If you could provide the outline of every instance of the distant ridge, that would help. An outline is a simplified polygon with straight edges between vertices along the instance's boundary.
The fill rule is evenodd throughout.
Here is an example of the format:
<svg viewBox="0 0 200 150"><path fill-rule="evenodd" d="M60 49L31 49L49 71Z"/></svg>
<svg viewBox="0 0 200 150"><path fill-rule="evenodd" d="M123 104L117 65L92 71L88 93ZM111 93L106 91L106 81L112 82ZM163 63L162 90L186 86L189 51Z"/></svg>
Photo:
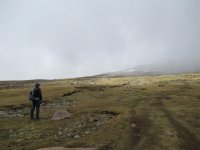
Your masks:
<svg viewBox="0 0 200 150"><path fill-rule="evenodd" d="M171 75L187 73L196 73L200 72L200 65L193 66L192 64L182 65L184 64L175 64L169 63L171 64L167 64L151 65L143 65L132 68L126 70L120 71L112 72L96 75L93 77L121 77L138 76L149 76L166 75Z"/></svg>

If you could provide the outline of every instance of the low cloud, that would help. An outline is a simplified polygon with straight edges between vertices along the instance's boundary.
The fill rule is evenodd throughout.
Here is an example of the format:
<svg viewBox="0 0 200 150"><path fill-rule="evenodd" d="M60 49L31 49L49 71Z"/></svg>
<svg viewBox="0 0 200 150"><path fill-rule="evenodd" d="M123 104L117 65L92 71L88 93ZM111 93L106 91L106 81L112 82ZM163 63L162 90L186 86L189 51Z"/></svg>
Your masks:
<svg viewBox="0 0 200 150"><path fill-rule="evenodd" d="M200 5L198 0L170 0L166 1L152 0L128 0L124 1L114 0L101 0L97 1L89 0L67 0L69 1L61 0L57 1L53 0L15 0L11 1L3 0L0 3L0 66L2 69L0 76L0 80L28 79L43 78L47 79L58 78L64 78L91 75L101 73L125 69L139 65L150 64L155 64L171 62L178 63L182 66L188 66L196 68L200 67L198 61L200 54L200 14Z"/></svg>

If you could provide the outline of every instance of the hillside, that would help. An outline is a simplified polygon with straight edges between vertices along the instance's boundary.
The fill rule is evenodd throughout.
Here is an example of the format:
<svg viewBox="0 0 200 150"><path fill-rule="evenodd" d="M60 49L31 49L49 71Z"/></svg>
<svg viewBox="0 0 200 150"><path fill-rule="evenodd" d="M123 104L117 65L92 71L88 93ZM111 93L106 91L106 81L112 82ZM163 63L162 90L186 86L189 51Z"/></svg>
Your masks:
<svg viewBox="0 0 200 150"><path fill-rule="evenodd" d="M83 147L87 148L105 150L176 150L198 150L200 146L200 92L200 73L194 74L169 75L161 76L129 77L108 78L110 77L92 78L85 78L47 81L42 81L41 86L44 96L44 100L41 106L41 120L37 121L33 121L29 120L30 103L27 99L27 95L29 91L33 86L33 82L28 82L22 81L14 82L16 86L10 86L11 82L7 81L2 84L0 90L0 149L15 149L19 150L24 149L37 149L49 147L61 147L55 149L74 148L79 148ZM53 115L57 110L67 111L72 115L67 118L60 120L52 120Z"/></svg>
<svg viewBox="0 0 200 150"><path fill-rule="evenodd" d="M172 75L188 73L196 73L200 72L200 65L189 64L171 63L165 63L161 64L157 64L145 65L138 66L125 70L112 72L103 74L96 75L93 77L123 77L140 76L150 76L167 75Z"/></svg>

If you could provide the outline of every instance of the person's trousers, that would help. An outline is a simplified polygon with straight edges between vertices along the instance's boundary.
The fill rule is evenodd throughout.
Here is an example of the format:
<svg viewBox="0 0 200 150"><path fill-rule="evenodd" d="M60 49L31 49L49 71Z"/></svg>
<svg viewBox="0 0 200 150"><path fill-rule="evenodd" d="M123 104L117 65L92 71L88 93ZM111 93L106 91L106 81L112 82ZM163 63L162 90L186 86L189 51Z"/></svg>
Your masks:
<svg viewBox="0 0 200 150"><path fill-rule="evenodd" d="M36 108L36 119L39 119L39 114L40 104L40 100L32 100L32 106L30 114L30 118L33 119L34 117L34 111Z"/></svg>

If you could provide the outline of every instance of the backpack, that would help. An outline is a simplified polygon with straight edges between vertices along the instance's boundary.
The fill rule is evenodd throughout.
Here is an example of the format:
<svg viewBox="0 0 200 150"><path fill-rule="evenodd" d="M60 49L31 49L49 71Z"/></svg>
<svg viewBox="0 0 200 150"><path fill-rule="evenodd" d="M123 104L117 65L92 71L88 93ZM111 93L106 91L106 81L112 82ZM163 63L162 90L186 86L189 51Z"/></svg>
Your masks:
<svg viewBox="0 0 200 150"><path fill-rule="evenodd" d="M29 96L28 96L30 101L34 100L34 90L32 90L29 92Z"/></svg>

